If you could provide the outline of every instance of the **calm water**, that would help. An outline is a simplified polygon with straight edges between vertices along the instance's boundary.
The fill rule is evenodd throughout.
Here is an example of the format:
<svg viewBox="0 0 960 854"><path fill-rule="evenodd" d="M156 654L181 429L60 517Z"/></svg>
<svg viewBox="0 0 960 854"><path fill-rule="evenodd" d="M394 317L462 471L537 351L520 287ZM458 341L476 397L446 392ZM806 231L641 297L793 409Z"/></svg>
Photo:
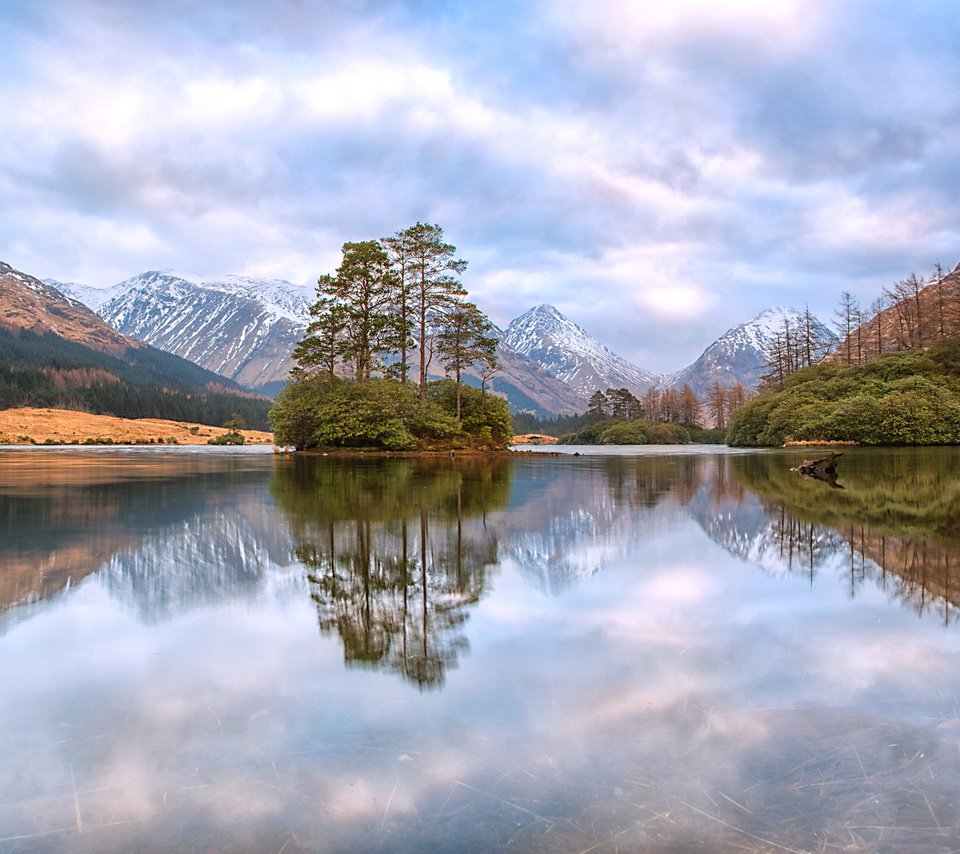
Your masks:
<svg viewBox="0 0 960 854"><path fill-rule="evenodd" d="M835 487L791 473L803 452L531 455L496 461L290 459L252 451L0 449L0 852L275 852L614 852L948 852L960 845L960 451L849 451Z"/></svg>

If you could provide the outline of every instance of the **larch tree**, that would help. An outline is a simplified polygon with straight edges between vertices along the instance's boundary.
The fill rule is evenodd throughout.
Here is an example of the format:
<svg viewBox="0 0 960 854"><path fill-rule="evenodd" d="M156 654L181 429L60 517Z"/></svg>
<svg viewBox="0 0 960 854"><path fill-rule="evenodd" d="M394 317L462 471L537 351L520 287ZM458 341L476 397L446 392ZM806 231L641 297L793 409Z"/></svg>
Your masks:
<svg viewBox="0 0 960 854"><path fill-rule="evenodd" d="M714 381L709 387L707 391L707 412L708 416L716 428L725 429L728 410L728 396L726 387L718 381Z"/></svg>
<svg viewBox="0 0 960 854"><path fill-rule="evenodd" d="M842 346L847 364L853 364L853 334L857 316L859 312L859 307L855 296L846 290L841 293L839 306L834 313L836 321L835 327L843 343Z"/></svg>

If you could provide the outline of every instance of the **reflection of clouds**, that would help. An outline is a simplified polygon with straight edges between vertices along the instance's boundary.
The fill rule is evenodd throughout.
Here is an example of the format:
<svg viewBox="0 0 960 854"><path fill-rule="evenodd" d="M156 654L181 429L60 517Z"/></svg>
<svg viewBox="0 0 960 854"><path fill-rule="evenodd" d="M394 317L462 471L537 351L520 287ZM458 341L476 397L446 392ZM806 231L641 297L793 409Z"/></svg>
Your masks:
<svg viewBox="0 0 960 854"><path fill-rule="evenodd" d="M603 569L551 598L541 595L510 547L465 628L472 650L441 692L420 694L383 672L344 669L339 641L321 637L305 580L291 598L284 569L266 565L260 582L154 622L111 598L112 587L89 581L0 637L0 695L16 701L0 705L0 745L5 773L0 783L0 836L74 827L49 839L49 850L75 850L77 814L83 820L83 843L106 850L172 848L206 844L250 850L279 850L294 833L305 850L505 848L582 851L593 846L638 850L699 844L727 852L757 843L731 826L797 851L835 842L847 819L902 828L952 827L948 803L960 796L953 731L932 728L957 716L960 639L889 604L880 593L850 599L845 581L823 572L812 589L805 577L770 577L717 545L672 502L654 507L614 507L600 531L611 549L598 558L585 527L555 541L576 561L585 550ZM536 529L534 514L511 521L490 512L485 520L501 545ZM860 813L859 802L875 804L880 819ZM581 472L591 489L605 474ZM564 488L565 501L592 493ZM550 511L540 519L548 529L558 517ZM814 796L825 780L831 797ZM911 810L928 797L927 814Z"/></svg>

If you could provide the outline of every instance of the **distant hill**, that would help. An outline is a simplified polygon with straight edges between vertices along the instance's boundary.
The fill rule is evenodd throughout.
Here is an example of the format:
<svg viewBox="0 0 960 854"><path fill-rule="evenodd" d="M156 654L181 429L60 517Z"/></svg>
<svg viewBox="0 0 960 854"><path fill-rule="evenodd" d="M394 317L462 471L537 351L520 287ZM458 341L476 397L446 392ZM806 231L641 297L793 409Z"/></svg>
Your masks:
<svg viewBox="0 0 960 854"><path fill-rule="evenodd" d="M76 299L67 296L54 287L0 261L0 407L37 406L76 409L125 417L159 417L220 425L236 411L253 427L265 429L269 401L244 392L237 384L189 362L143 344L118 332Z"/></svg>
<svg viewBox="0 0 960 854"><path fill-rule="evenodd" d="M279 280L232 276L200 277L166 271L148 271L104 290L46 280L96 311L111 326L128 336L182 357L250 389L273 395L284 385L294 364L290 354L309 324L309 308L316 296L313 288ZM597 390L626 387L638 396L651 387L665 388L689 385L702 398L712 382L754 388L765 369L769 344L786 319L795 324L802 315L794 309L772 308L733 328L710 345L694 363L668 376L643 369L617 354L550 305L542 304L517 317L503 330L497 330L499 368L489 385L509 400L512 409L545 417L585 412L590 395ZM832 334L818 320L820 333L826 341ZM477 378L467 377L466 382L480 384ZM431 376L439 375L435 364Z"/></svg>

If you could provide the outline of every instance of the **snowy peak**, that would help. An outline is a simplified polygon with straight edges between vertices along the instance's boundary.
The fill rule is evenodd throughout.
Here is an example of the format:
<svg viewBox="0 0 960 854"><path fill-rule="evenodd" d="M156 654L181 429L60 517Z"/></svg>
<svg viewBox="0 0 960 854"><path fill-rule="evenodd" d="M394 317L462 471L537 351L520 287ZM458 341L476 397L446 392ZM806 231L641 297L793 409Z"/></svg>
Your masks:
<svg viewBox="0 0 960 854"><path fill-rule="evenodd" d="M679 387L687 384L702 398L710 386L717 382L727 387L741 384L748 388L756 387L767 368L768 355L777 338L789 327L793 334L805 327L805 313L789 307L775 306L760 312L753 318L730 329L706 348L695 362L663 380L663 387ZM811 315L810 322L812 335L821 352L826 352L835 345L835 335L820 321Z"/></svg>
<svg viewBox="0 0 960 854"><path fill-rule="evenodd" d="M291 354L309 322L309 308L314 300L314 289L281 280L229 275L215 278L163 270L150 270L126 280L111 288L101 290L75 285L64 286L82 300L95 304L97 313L112 327L134 338L181 357L252 388L286 380L293 365Z"/></svg>
<svg viewBox="0 0 960 854"><path fill-rule="evenodd" d="M636 394L641 394L657 383L660 377L629 362L606 347L551 305L541 304L529 310L512 321L501 338L504 345L530 358L551 374L587 398L598 389L626 387Z"/></svg>

